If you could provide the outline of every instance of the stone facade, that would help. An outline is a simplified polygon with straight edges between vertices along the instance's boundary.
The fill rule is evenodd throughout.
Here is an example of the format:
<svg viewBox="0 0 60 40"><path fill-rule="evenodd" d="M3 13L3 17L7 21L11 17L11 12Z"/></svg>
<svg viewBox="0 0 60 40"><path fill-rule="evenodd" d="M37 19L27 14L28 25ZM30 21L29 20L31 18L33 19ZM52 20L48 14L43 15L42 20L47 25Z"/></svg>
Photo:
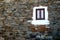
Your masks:
<svg viewBox="0 0 60 40"><path fill-rule="evenodd" d="M27 22L28 20L32 20L33 7L42 5L42 6L48 6L48 11L49 11L49 20L50 20L50 25L48 26L52 27L56 29L56 28L59 28L60 25L59 24L60 24L59 20L60 21L60 14L59 14L60 12L59 11L60 9L59 1L57 0L57 3L56 0L16 0L6 3L6 0L4 1L4 0L0 0L0 26L2 28L1 30L1 32L3 32L3 34L0 35L3 38L3 40L24 40L24 38L22 34L26 31L28 32L30 29L29 29L29 26L31 26L31 24ZM19 34L20 36L18 36L18 39L15 36L17 36L15 35L16 33L15 32L18 31L17 35L18 35L18 33L21 33ZM11 31L14 35L12 35L11 36L9 35ZM6 26L6 29L5 32L3 31L5 29L4 26ZM8 28L9 26L12 28L12 30L10 29L10 30ZM6 38L1 35L6 35ZM23 39L19 39L19 37ZM8 39L9 37L10 39ZM17 30L15 31L15 30ZM8 26L8 27L7 26ZM3 27L3 28L2 28ZM8 30L9 30L9 31ZM13 31L14 30L14 31ZM15 32L14 32L15 31ZM6 39L7 38L7 39Z"/></svg>

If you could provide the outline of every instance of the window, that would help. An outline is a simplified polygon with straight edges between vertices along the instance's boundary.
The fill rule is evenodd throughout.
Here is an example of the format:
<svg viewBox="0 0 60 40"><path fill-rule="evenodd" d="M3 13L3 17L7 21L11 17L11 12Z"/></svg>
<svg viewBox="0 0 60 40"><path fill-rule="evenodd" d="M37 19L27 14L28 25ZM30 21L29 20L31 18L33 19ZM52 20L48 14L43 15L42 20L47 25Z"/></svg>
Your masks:
<svg viewBox="0 0 60 40"><path fill-rule="evenodd" d="M44 20L45 18L45 9L43 8L41 9L36 9L36 20Z"/></svg>

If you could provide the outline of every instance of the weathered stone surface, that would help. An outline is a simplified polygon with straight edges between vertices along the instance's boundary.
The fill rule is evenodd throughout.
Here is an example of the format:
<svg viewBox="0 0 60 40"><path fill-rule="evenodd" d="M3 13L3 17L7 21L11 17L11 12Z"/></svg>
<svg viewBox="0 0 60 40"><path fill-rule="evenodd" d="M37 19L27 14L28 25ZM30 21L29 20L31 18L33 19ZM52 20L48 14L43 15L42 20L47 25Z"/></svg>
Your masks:
<svg viewBox="0 0 60 40"><path fill-rule="evenodd" d="M48 26L53 27L56 29L59 28L60 24L59 26L60 22L60 8L59 1L55 1L55 2L52 0L16 0L12 1L14 0L10 1L11 2L4 0L6 1L0 1L0 33L1 33L3 34L0 34L0 38L1 37L5 40L5 39L12 40L25 40L24 36L23 38L24 34L23 36L25 30L27 33L30 29L31 30L29 26L33 25L27 22L28 20L32 20L33 8L33 7L42 5L43 6L48 6L48 10L49 14L50 25ZM9 27L4 27L7 25ZM7 4L7 2L8 2L8 3ZM16 37L16 35L17 35L17 36Z"/></svg>

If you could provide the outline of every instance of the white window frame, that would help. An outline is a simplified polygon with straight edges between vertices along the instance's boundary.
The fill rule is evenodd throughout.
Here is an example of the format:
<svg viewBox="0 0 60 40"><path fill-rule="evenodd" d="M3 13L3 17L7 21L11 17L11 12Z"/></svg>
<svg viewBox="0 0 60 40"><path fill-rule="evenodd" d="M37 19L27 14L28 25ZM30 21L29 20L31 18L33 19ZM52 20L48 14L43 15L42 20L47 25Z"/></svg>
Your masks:
<svg viewBox="0 0 60 40"><path fill-rule="evenodd" d="M31 23L31 24L36 25L48 25L49 23L48 16L48 12L47 8L49 7L46 6L41 6L37 7L34 7L33 10L33 15L32 19L33 19ZM45 10L45 19L43 20L36 20L36 9L41 9L44 8Z"/></svg>

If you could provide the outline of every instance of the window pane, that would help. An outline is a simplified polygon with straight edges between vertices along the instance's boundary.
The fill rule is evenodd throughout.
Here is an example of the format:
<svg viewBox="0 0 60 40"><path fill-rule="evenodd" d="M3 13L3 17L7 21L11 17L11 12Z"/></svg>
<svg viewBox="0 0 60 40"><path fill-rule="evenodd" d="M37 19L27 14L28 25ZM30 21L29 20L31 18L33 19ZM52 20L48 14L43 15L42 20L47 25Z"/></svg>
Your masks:
<svg viewBox="0 0 60 40"><path fill-rule="evenodd" d="M36 20L44 20L45 18L45 9L36 9Z"/></svg>

